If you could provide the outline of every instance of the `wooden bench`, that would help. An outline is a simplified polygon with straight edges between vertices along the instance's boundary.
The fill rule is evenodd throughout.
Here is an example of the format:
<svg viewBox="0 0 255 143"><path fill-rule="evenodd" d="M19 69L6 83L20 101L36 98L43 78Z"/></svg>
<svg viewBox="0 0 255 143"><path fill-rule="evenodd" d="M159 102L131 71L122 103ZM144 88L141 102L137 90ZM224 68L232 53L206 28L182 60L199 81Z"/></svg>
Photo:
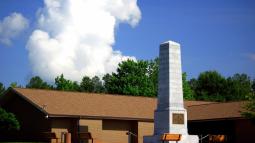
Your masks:
<svg viewBox="0 0 255 143"><path fill-rule="evenodd" d="M165 133L161 136L160 141L161 139L162 143L164 143L164 141L176 141L176 142L181 140L181 134L173 134Z"/></svg>
<svg viewBox="0 0 255 143"><path fill-rule="evenodd" d="M55 139L56 141L56 143L58 143L58 141L59 137L58 139L55 132L44 132L41 134L43 139Z"/></svg>
<svg viewBox="0 0 255 143"><path fill-rule="evenodd" d="M79 132L78 134L79 140L91 139L92 141L92 143L93 143L93 139L91 133L89 132Z"/></svg>

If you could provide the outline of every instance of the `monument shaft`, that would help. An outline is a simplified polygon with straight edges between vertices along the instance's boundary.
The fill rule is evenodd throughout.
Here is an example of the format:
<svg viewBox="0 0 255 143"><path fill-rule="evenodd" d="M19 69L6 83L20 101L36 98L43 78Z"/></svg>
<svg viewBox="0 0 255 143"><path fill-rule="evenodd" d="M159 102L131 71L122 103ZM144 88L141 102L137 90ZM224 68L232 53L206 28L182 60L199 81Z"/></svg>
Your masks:
<svg viewBox="0 0 255 143"><path fill-rule="evenodd" d="M173 133L178 134L187 134L187 120L186 110L184 109L183 102L182 78L181 61L180 44L176 43L172 41L168 41L160 45L159 61L160 59L159 74L159 79L158 100L158 104L157 109L154 114L155 124L154 134Z"/></svg>
<svg viewBox="0 0 255 143"><path fill-rule="evenodd" d="M159 80L158 95L158 101L157 108L154 113L154 136L148 136L144 137L144 143L161 143L160 138L164 133L171 134L180 134L182 137L179 143L198 143L198 137L196 136L188 135L187 126L187 113L183 103L183 95L182 80L181 59L180 44L172 41L168 41L161 44L160 47L159 59L160 61L158 82Z"/></svg>
<svg viewBox="0 0 255 143"><path fill-rule="evenodd" d="M162 109L172 107L178 107L183 108L183 99L182 80L181 59L180 46L179 44L171 41L172 42L167 42L160 45L160 54L159 58L160 62L159 71L159 78L158 103L158 108Z"/></svg>

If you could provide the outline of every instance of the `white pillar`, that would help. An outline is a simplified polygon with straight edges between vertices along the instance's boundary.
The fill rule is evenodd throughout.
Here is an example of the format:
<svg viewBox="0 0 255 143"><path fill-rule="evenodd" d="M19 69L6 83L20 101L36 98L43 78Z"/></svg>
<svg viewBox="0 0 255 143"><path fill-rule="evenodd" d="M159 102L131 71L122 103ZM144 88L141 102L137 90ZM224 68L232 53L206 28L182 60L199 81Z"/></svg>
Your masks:
<svg viewBox="0 0 255 143"><path fill-rule="evenodd" d="M149 136L144 138L144 143L160 143L160 136L165 133L176 134L182 134L182 139L178 143L186 143L190 142L194 143L198 143L198 136L192 136L188 135L187 124L187 113L184 107L183 98L182 80L181 57L180 44L172 41L167 41L160 45L159 61L160 63L159 68L158 100L157 108L154 114L154 136Z"/></svg>

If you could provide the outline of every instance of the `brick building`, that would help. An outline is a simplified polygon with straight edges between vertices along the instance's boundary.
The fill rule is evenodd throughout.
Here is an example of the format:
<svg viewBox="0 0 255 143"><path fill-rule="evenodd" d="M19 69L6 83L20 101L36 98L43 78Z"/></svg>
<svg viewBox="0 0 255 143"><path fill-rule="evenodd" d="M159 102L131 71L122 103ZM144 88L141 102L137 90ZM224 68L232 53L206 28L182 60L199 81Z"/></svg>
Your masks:
<svg viewBox="0 0 255 143"><path fill-rule="evenodd" d="M66 132L71 133L73 142L78 142L78 133L83 132L90 132L94 138L94 142L101 143L128 143L128 136L126 133L130 131L138 136L132 136L131 141L134 143L143 143L143 136L153 134L153 124L154 112L157 102L156 98L130 96L101 94L89 93L71 92L33 89L15 88L10 88L0 100L0 106L6 110L14 113L21 124L21 128L20 132L55 132L58 137L61 138L61 133ZM198 101L185 101L185 107L188 112L188 124L189 134L197 134L202 136L213 135L223 135L228 142L252 142L252 135L255 135L255 124L251 121L242 117L240 114L243 109L244 102L238 102L222 103ZM209 138L204 140L204 142L208 142Z"/></svg>

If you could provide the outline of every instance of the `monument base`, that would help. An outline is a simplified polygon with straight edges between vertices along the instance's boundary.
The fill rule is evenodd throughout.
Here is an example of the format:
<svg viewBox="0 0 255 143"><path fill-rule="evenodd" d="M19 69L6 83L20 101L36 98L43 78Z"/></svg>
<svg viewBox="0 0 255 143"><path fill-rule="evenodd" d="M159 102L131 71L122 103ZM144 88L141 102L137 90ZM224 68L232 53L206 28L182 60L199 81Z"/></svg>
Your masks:
<svg viewBox="0 0 255 143"><path fill-rule="evenodd" d="M154 115L154 135L160 135L166 133L182 134L183 135L188 134L187 127L187 113L186 109L179 107L169 107L171 108L163 109L164 110L160 109L155 110ZM177 114L177 119L176 117Z"/></svg>
<svg viewBox="0 0 255 143"><path fill-rule="evenodd" d="M164 141L164 143L177 143L177 142L180 143L199 143L199 139L197 135L182 135L181 140L179 141ZM160 139L161 136L159 135L155 135L153 136L144 136L143 139L143 143L162 143L162 141Z"/></svg>

